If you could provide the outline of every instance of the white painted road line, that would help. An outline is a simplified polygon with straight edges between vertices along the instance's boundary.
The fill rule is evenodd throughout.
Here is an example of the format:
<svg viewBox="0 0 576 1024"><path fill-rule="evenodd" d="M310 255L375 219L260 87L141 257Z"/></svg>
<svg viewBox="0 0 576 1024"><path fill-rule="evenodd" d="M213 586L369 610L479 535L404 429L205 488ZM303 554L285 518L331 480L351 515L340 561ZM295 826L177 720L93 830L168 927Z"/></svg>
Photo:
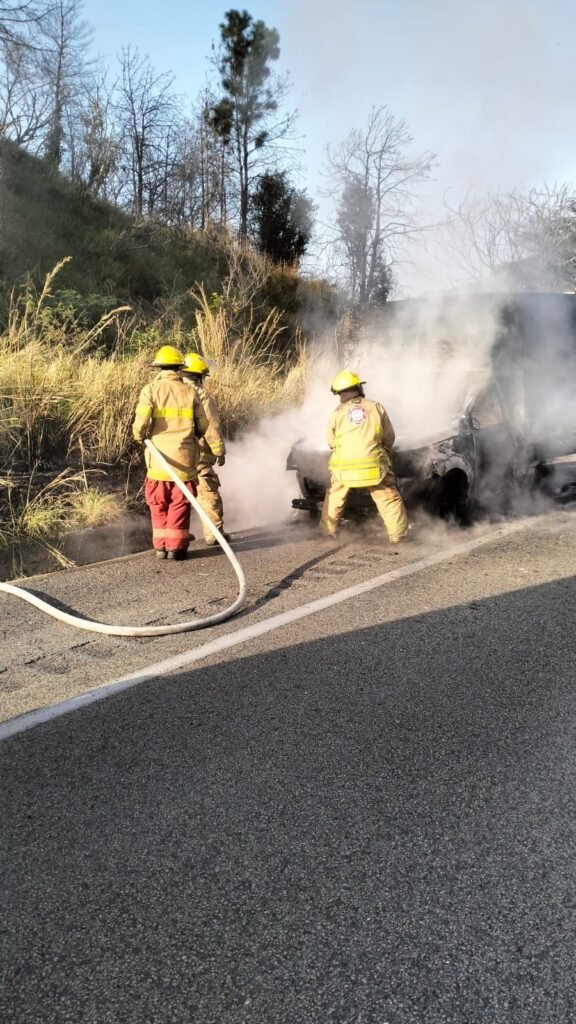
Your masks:
<svg viewBox="0 0 576 1024"><path fill-rule="evenodd" d="M51 706L33 711L0 723L0 741L143 683L192 665L209 657L336 605L432 567L459 555L464 554L526 528L533 520L521 520L490 531L480 537L455 546L358 584L222 636L195 649L162 661Z"/></svg>

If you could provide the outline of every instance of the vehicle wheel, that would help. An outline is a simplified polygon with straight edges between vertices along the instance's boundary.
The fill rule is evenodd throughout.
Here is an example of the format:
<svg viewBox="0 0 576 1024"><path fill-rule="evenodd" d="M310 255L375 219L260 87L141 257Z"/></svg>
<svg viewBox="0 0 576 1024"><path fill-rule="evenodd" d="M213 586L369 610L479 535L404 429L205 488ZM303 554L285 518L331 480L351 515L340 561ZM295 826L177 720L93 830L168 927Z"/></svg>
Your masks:
<svg viewBox="0 0 576 1024"><path fill-rule="evenodd" d="M548 465L543 462L538 462L534 468L532 484L534 489L549 495L552 493L553 489L552 485L554 476L554 470L553 466Z"/></svg>
<svg viewBox="0 0 576 1024"><path fill-rule="evenodd" d="M453 518L456 522L463 526L469 525L472 519L472 510L468 480L464 472L457 470L453 470L444 477L437 477L433 480L427 504L428 509L432 514L445 519Z"/></svg>

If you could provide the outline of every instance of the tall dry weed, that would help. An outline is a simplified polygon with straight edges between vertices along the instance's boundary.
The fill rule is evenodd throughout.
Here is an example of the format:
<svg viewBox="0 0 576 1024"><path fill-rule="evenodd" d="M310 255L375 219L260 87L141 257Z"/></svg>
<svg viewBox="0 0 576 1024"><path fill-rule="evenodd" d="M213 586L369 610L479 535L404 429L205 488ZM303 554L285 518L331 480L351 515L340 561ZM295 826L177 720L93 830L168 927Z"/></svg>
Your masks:
<svg viewBox="0 0 576 1024"><path fill-rule="evenodd" d="M64 459L78 436L73 429L79 417L86 414L90 389L84 388L83 375L88 371L94 390L94 364L99 363L98 377L105 378L107 361L86 354L102 333L130 308L120 307L107 313L92 327L86 328L72 317L64 326L56 322L47 304L56 275L69 260L62 260L47 277L38 295L30 285L10 300L7 330L0 337L0 459L4 471L14 466L24 466L31 470L36 465L59 456ZM102 385L108 382L104 379L98 385L102 422L110 434L109 407ZM95 447L100 453L102 446L99 442ZM117 442L113 451L121 451ZM93 431L89 441L95 441Z"/></svg>
<svg viewBox="0 0 576 1024"><path fill-rule="evenodd" d="M210 390L217 404L225 432L231 436L267 414L299 401L303 394L304 381L308 367L308 353L302 341L289 359L278 354L278 344L284 331L281 312L273 308L262 320L258 320L253 306L237 320L224 303L218 305L210 301L201 287L197 293L198 309L196 315L196 324L190 339L191 348L200 352L211 366Z"/></svg>
<svg viewBox="0 0 576 1024"><path fill-rule="evenodd" d="M113 463L119 460L125 452L131 438L131 427L139 391L151 374L151 353L141 352L121 357L113 355L105 359L94 356L84 359L77 369L77 385L78 401L74 402L69 411L67 426L68 445L70 450L79 452L86 461Z"/></svg>
<svg viewBox="0 0 576 1024"><path fill-rule="evenodd" d="M229 303L224 295L211 302L201 288L196 295L198 307L194 330L187 334L163 327L160 320L151 328L126 319L127 306L113 310L88 329L71 315L64 324L56 321L49 306L54 280L67 261L62 261L47 277L39 294L31 287L12 297L5 331L0 336L0 541L19 536L42 537L48 546L48 534L59 535L65 523L76 526L108 511L108 504L84 484L70 489L70 481L60 477L58 487L30 488L18 505L12 501L14 476L27 475L33 482L37 468L61 470L64 465L116 464L126 452L131 436L131 427L139 390L153 376L152 361L155 348L167 342L200 351L213 366L209 387L218 405L225 434L231 437L271 413L298 403L302 396L309 360L303 343L289 359L277 353L284 329L281 312L275 308L262 317L250 302ZM113 324L118 325L116 350L107 353L96 348L99 336Z"/></svg>

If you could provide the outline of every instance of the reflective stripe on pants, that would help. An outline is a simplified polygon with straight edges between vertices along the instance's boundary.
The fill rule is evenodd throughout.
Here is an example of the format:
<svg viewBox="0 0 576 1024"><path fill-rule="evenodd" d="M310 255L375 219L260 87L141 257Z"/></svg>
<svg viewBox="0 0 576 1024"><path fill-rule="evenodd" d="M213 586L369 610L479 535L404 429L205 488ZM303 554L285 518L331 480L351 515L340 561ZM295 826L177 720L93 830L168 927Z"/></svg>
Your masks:
<svg viewBox="0 0 576 1024"><path fill-rule="evenodd" d="M223 503L219 489L221 481L212 466L202 464L199 468L198 485L198 500L201 506L216 527L221 531L223 524ZM202 528L204 539L211 540L213 536L206 526L202 522Z"/></svg>
<svg viewBox="0 0 576 1024"><path fill-rule="evenodd" d="M406 535L408 531L408 519L404 504L393 475L389 473L380 483L374 486L365 488L374 502L386 528L390 542L394 543ZM331 484L326 494L322 511L320 527L323 532L329 534L335 534L341 519L350 488L345 484L333 478Z"/></svg>
<svg viewBox="0 0 576 1024"><path fill-rule="evenodd" d="M187 550L189 542L189 533L191 505L174 482L154 480L147 478L145 484L145 498L150 510L153 534L153 545L155 549L175 550ZM184 484L196 497L196 487L194 482L189 481Z"/></svg>

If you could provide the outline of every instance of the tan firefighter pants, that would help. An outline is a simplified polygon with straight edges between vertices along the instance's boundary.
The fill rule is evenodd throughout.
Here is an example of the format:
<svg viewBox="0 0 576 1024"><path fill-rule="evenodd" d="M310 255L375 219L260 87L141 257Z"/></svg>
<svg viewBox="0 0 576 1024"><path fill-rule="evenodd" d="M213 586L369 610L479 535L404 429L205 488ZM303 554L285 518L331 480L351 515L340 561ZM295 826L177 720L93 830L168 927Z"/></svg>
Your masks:
<svg viewBox="0 0 576 1024"><path fill-rule="evenodd" d="M370 494L384 523L391 543L395 543L408 533L408 519L404 504L393 475L389 474L377 485L365 488ZM342 517L347 497L350 489L347 485L332 477L331 484L326 494L322 511L320 526L323 533L330 534L335 534Z"/></svg>
<svg viewBox="0 0 576 1024"><path fill-rule="evenodd" d="M197 498L202 508L217 528L221 531L223 523L223 504L219 489L220 485L220 480L213 467L209 465L200 465L198 475ZM205 541L212 540L213 536L202 522L202 530Z"/></svg>

